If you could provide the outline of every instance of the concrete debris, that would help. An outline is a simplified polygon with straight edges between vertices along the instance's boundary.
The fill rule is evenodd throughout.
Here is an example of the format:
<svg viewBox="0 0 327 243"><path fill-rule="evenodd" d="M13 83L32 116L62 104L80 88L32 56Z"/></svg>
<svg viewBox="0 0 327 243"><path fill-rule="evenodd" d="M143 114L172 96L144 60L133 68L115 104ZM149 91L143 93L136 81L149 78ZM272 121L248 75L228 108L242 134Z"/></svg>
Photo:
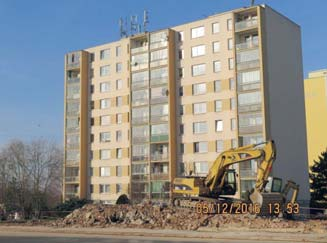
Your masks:
<svg viewBox="0 0 327 243"><path fill-rule="evenodd" d="M242 228L267 230L272 229L294 230L297 232L327 232L327 221L321 220L311 220L301 221L289 220L277 218L268 218L258 217L248 214L215 214L211 215L203 214L198 214L195 210L170 207L164 207L149 203L140 205L110 205L90 204L74 211L64 218L51 223L51 226L62 227L110 227L114 226L134 228L163 229L188 230L211 229Z"/></svg>

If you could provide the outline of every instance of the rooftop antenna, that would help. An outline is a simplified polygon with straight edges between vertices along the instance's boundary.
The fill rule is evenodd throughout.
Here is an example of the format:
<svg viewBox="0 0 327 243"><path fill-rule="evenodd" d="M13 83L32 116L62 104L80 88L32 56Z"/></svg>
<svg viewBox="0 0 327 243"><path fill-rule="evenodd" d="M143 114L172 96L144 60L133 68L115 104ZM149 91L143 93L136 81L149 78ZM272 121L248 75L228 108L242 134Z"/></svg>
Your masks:
<svg viewBox="0 0 327 243"><path fill-rule="evenodd" d="M251 6L254 6L255 2L255 0L251 0Z"/></svg>
<svg viewBox="0 0 327 243"><path fill-rule="evenodd" d="M143 17L143 31L145 32L148 30L146 28L148 23L149 23L148 11L146 10L144 10Z"/></svg>
<svg viewBox="0 0 327 243"><path fill-rule="evenodd" d="M124 21L121 17L119 20L120 35L121 38L126 37L128 36L126 28L126 26L124 26Z"/></svg>
<svg viewBox="0 0 327 243"><path fill-rule="evenodd" d="M137 21L137 15L132 15L130 18L130 31L132 36L134 34L132 33L137 33L138 29L139 29Z"/></svg>

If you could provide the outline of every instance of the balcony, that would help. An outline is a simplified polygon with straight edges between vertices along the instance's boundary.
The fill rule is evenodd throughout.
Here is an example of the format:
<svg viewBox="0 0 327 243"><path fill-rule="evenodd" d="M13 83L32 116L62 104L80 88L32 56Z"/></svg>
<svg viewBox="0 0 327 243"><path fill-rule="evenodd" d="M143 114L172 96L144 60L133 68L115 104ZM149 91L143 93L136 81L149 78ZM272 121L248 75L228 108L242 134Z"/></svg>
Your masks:
<svg viewBox="0 0 327 243"><path fill-rule="evenodd" d="M151 142L164 142L168 141L168 134L159 134L157 135L152 135L151 138Z"/></svg>
<svg viewBox="0 0 327 243"><path fill-rule="evenodd" d="M73 63L67 63L66 65L66 69L76 69L80 68L80 62L75 62Z"/></svg>
<svg viewBox="0 0 327 243"><path fill-rule="evenodd" d="M262 107L261 103L257 103L253 104L243 105L240 106L239 104L238 109L238 111L241 112L246 112L261 111L261 105Z"/></svg>
<svg viewBox="0 0 327 243"><path fill-rule="evenodd" d="M131 54L135 54L148 51L148 45L144 45L144 46L133 48L131 50Z"/></svg>
<svg viewBox="0 0 327 243"><path fill-rule="evenodd" d="M135 136L137 137L133 137L132 140L133 143L144 143L149 141L149 137L147 136Z"/></svg>
<svg viewBox="0 0 327 243"><path fill-rule="evenodd" d="M132 120L132 124L135 125L148 123L149 117L147 116L143 116L145 117L133 117Z"/></svg>
<svg viewBox="0 0 327 243"><path fill-rule="evenodd" d="M132 155L132 160L133 162L142 161L148 161L149 160L149 156L147 155L134 155L133 157Z"/></svg>
<svg viewBox="0 0 327 243"><path fill-rule="evenodd" d="M149 179L149 175L147 174L134 174L136 175L132 175L132 180L135 181L148 181Z"/></svg>
<svg viewBox="0 0 327 243"><path fill-rule="evenodd" d="M240 126L239 129L239 133L241 134L256 133L262 132L263 128L262 125L255 125L253 126Z"/></svg>
<svg viewBox="0 0 327 243"><path fill-rule="evenodd" d="M134 71L138 71L143 69L147 69L148 67L148 62L144 62L140 63L137 62L133 63L131 65L131 70Z"/></svg>
<svg viewBox="0 0 327 243"><path fill-rule="evenodd" d="M132 105L133 107L138 106L147 105L148 103L148 98L142 98L140 99L132 100Z"/></svg>
<svg viewBox="0 0 327 243"><path fill-rule="evenodd" d="M152 97L151 100L151 104L157 104L164 103L168 103L168 97L166 96L162 96L164 97Z"/></svg>
<svg viewBox="0 0 327 243"><path fill-rule="evenodd" d="M237 44L236 45L236 50L244 50L249 49L256 48L260 45L259 44L258 40L254 41L250 41Z"/></svg>
<svg viewBox="0 0 327 243"><path fill-rule="evenodd" d="M166 84L168 83L168 77L166 76L167 77L163 77L151 78L150 84L152 86L150 87L164 84Z"/></svg>
<svg viewBox="0 0 327 243"><path fill-rule="evenodd" d="M152 67L156 67L166 65L168 64L168 59L162 59L158 60L155 60L151 61L150 65L151 69Z"/></svg>
<svg viewBox="0 0 327 243"><path fill-rule="evenodd" d="M151 174L151 180L169 180L169 176L168 173L155 173Z"/></svg>
<svg viewBox="0 0 327 243"><path fill-rule="evenodd" d="M238 83L238 84L237 88L239 92L252 90L256 90L260 89L261 85L260 80L257 81L249 83Z"/></svg>
<svg viewBox="0 0 327 243"><path fill-rule="evenodd" d="M166 47L168 43L167 41L160 41L158 42L154 42L150 44L150 48L151 50L159 48Z"/></svg>
<svg viewBox="0 0 327 243"><path fill-rule="evenodd" d="M151 121L152 123L163 122L168 121L168 115L163 115L161 116L151 116Z"/></svg>
<svg viewBox="0 0 327 243"><path fill-rule="evenodd" d="M249 169L244 170L240 169L240 175L241 179L248 178L256 178L257 173L253 170Z"/></svg>
<svg viewBox="0 0 327 243"><path fill-rule="evenodd" d="M67 177L66 175L65 179L65 183L79 183L79 176L69 176Z"/></svg>
<svg viewBox="0 0 327 243"><path fill-rule="evenodd" d="M238 22L235 23L235 29L236 33L238 31L246 30L252 28L257 27L258 23L258 20L256 19L249 19L251 20L246 20Z"/></svg>
<svg viewBox="0 0 327 243"><path fill-rule="evenodd" d="M169 157L168 153L154 153L152 154L151 155L151 161L168 161L168 155Z"/></svg>
<svg viewBox="0 0 327 243"><path fill-rule="evenodd" d="M148 86L148 84L149 80L139 80L137 81L132 81L132 88L133 90L138 89L147 88Z"/></svg>
<svg viewBox="0 0 327 243"><path fill-rule="evenodd" d="M68 77L67 80L67 84L72 84L79 83L80 82L80 78L78 77Z"/></svg>
<svg viewBox="0 0 327 243"><path fill-rule="evenodd" d="M258 59L256 60L254 60L242 62L237 63L237 71L240 71L248 69L257 68L260 66L260 60Z"/></svg>

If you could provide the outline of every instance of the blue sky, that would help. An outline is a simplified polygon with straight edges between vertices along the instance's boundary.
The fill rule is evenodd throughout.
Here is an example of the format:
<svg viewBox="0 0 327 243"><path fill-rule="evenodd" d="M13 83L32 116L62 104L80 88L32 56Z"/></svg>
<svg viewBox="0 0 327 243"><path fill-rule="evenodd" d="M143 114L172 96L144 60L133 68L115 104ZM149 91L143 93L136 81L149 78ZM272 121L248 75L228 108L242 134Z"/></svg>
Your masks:
<svg viewBox="0 0 327 243"><path fill-rule="evenodd" d="M61 143L63 135L63 76L64 54L69 51L81 49L119 39L118 18L128 16L135 14L142 15L143 9L148 9L150 19L149 30L168 27L199 19L217 12L225 11L249 5L250 0L137 0L58 0L54 1L46 0L0 0L0 80L1 84L0 93L0 146L15 138L26 140L42 137ZM326 60L327 47L326 40L327 34L326 17L327 0L273 0L259 1L255 3L266 3L300 25L302 29L304 71L306 76L308 71L327 67Z"/></svg>

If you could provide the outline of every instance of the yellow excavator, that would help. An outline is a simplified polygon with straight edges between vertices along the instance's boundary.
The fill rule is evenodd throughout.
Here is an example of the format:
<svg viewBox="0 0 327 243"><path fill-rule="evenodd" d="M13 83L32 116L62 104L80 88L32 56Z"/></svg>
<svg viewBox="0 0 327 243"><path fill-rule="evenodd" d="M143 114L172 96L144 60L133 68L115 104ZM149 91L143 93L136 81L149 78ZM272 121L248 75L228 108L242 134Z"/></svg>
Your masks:
<svg viewBox="0 0 327 243"><path fill-rule="evenodd" d="M218 205L225 203L232 204L243 203L247 203L259 206L261 215L285 213L282 212L289 209L289 213L299 209L292 208L296 203L299 187L295 182L288 181L282 191L282 179L269 177L273 163L276 157L276 149L274 141L268 141L263 143L250 145L228 150L221 153L214 162L206 177L187 176L173 179L172 203L176 206L183 207L194 207L200 202L211 203ZM234 169L228 169L231 165L245 162L251 160L257 160L258 164L257 176L255 186L245 199L235 198L237 190L236 173ZM292 188L293 192L289 200L288 193Z"/></svg>

